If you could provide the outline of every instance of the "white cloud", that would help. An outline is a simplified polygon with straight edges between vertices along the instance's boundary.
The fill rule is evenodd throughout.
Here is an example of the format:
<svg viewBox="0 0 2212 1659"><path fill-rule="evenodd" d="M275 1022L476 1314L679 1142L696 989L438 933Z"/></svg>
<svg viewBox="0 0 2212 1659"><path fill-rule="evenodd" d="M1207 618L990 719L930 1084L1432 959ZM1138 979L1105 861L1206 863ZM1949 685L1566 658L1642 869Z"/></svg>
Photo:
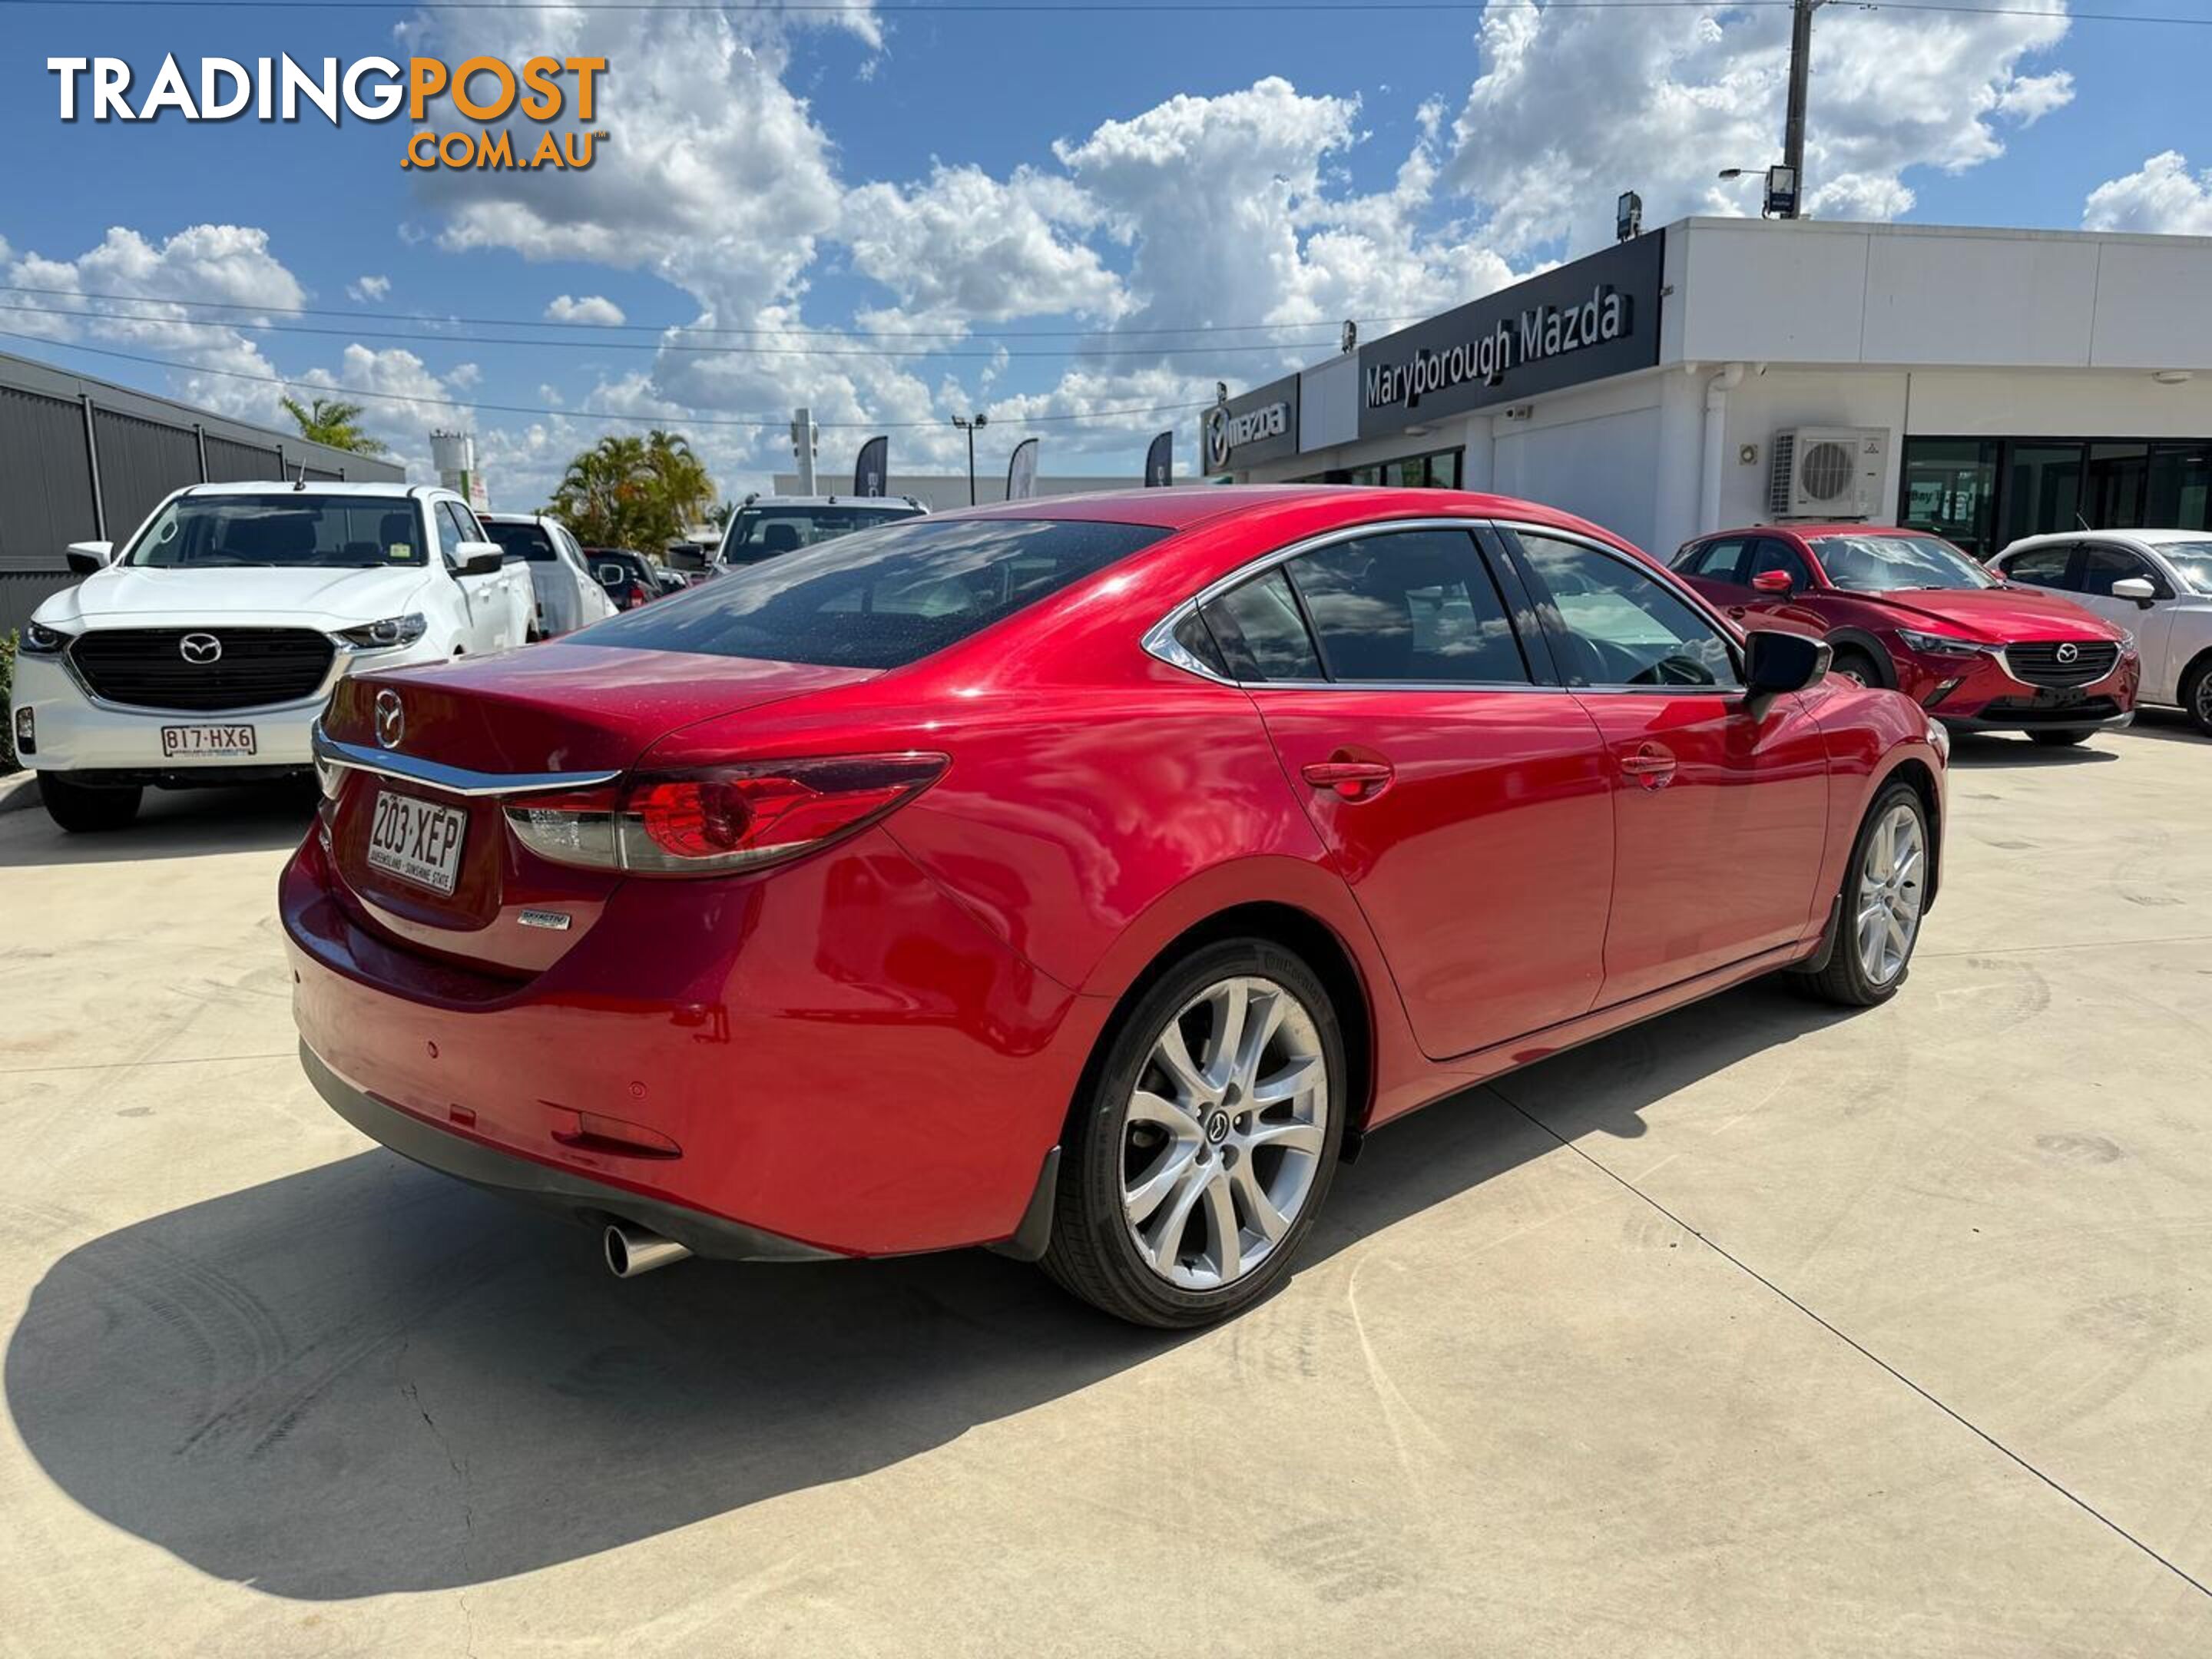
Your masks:
<svg viewBox="0 0 2212 1659"><path fill-rule="evenodd" d="M886 182L865 185L846 197L839 232L857 270L893 291L909 314L988 321L1073 313L1110 317L1121 305L1119 283L1093 248L1065 233L1094 225L1098 213L1085 196L1067 180L1022 167L1002 183L973 166L949 167L939 164L926 184L903 188Z"/></svg>
<svg viewBox="0 0 2212 1659"><path fill-rule="evenodd" d="M2212 169L2192 176L2185 156L2171 149L2148 158L2136 172L2104 183L2091 192L2085 204L2082 225L2087 229L2212 236Z"/></svg>
<svg viewBox="0 0 2212 1659"><path fill-rule="evenodd" d="M544 315L547 320L555 322L611 325L622 325L626 319L625 314L618 305L605 297L594 295L578 299L564 293L557 296L546 307Z"/></svg>
<svg viewBox="0 0 2212 1659"><path fill-rule="evenodd" d="M380 275L363 275L347 285L346 293L355 301L363 302L380 302L389 295L392 283L388 276Z"/></svg>
<svg viewBox="0 0 2212 1659"><path fill-rule="evenodd" d="M1735 213L1755 210L1756 179L1723 185L1714 176L1724 166L1759 169L1778 156L1787 71L1788 12L1715 6L1665 11L1517 10L1486 14L1477 36L1482 70L1456 118L1445 182L1488 210L1487 240L1509 258L1563 241L1571 252L1589 252L1608 237L1616 194L1634 188L1645 198L1647 223L1691 213ZM2066 103L2073 89L2066 73L2022 74L2022 61L2056 45L2067 31L2064 0L2022 0L2030 15L1967 15L1824 10L1815 25L1807 165L1809 213L1829 217L1893 218L1914 201L1900 175L1915 165L1959 172L2002 154L2001 123L2028 124Z"/></svg>

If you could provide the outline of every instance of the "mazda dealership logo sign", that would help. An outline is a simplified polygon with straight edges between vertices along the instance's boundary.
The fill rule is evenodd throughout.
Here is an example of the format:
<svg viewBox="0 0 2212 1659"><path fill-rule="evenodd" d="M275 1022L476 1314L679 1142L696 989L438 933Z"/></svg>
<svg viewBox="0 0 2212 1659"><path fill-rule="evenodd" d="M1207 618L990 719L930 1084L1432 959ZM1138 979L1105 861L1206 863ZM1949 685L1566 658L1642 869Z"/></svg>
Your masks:
<svg viewBox="0 0 2212 1659"><path fill-rule="evenodd" d="M1279 401L1257 409L1234 414L1226 404L1218 404L1208 409L1201 422L1206 465L1209 471L1221 471L1230 467L1236 449L1263 439L1286 435L1290 427L1290 407L1287 401Z"/></svg>
<svg viewBox="0 0 2212 1659"><path fill-rule="evenodd" d="M179 641L179 655L185 662L196 665L210 665L218 661L222 654L222 642L216 635L203 632L185 634Z"/></svg>

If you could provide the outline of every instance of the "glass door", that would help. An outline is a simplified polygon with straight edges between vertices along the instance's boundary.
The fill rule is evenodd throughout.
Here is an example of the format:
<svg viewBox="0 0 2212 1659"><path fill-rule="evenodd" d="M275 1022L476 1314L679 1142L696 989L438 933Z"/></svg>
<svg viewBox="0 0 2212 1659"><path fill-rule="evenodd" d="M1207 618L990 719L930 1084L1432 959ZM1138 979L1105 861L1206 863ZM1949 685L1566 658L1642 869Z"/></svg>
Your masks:
<svg viewBox="0 0 2212 1659"><path fill-rule="evenodd" d="M2090 447L2085 491L2087 504L2083 509L2092 529L2131 528L2144 525L2144 493L2148 473L2148 446L2139 444L2094 444Z"/></svg>

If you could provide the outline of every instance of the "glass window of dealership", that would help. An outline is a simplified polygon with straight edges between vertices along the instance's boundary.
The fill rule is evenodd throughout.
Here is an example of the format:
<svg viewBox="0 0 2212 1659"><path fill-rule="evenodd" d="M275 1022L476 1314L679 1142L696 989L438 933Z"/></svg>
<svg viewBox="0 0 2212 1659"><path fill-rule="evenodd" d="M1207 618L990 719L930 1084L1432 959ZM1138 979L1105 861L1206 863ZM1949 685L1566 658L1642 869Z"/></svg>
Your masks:
<svg viewBox="0 0 2212 1659"><path fill-rule="evenodd" d="M1207 410L1200 423L1203 471L1214 478L1494 490L1576 511L1663 554L1692 536L1736 525L1813 516L1898 522L1936 532L1983 557L2027 535L2081 527L2212 529L2212 239L1914 226L1692 218L1614 246L1389 335ZM1842 437L1862 459L1856 483L1831 507L1792 488L1788 469L1819 438Z"/></svg>

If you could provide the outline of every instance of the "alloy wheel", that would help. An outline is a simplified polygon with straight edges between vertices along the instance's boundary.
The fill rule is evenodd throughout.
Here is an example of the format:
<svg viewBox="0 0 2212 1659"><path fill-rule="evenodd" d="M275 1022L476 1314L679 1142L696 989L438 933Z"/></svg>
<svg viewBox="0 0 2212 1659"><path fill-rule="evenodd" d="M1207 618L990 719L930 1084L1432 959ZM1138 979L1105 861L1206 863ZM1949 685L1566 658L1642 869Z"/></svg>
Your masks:
<svg viewBox="0 0 2212 1659"><path fill-rule="evenodd" d="M1912 807L1901 802L1886 813L1869 838L1861 865L1856 930L1860 965L1869 982L1886 987L1904 970L1917 933L1924 898L1925 840L1920 817Z"/></svg>
<svg viewBox="0 0 2212 1659"><path fill-rule="evenodd" d="M2194 690L2194 706L2191 712L2200 728L2212 732L2212 670L2198 673Z"/></svg>
<svg viewBox="0 0 2212 1659"><path fill-rule="evenodd" d="M1194 997L1165 1025L1156 1039L1124 1112L1121 1151L1121 1197L1126 1224L1140 1257L1153 1273L1182 1290L1213 1291L1254 1272L1287 1234L1311 1194L1326 1143L1330 1092L1326 1059L1315 1018L1296 995L1271 978L1240 976L1220 981Z"/></svg>

